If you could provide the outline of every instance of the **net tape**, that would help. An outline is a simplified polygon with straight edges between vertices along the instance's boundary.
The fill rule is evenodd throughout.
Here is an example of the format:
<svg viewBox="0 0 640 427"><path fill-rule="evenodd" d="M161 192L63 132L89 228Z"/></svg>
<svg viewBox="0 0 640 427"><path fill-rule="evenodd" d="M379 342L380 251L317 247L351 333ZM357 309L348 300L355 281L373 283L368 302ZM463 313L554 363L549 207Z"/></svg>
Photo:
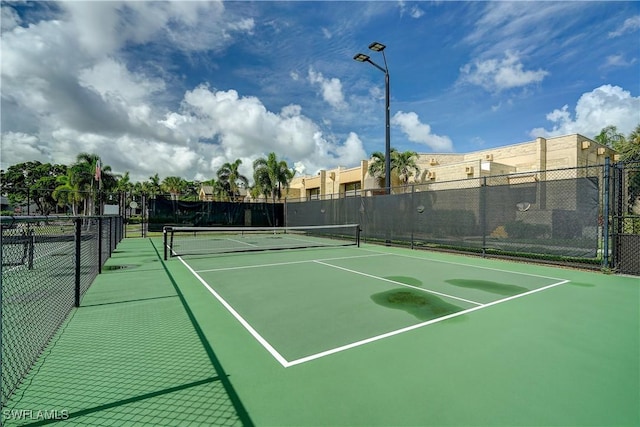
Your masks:
<svg viewBox="0 0 640 427"><path fill-rule="evenodd" d="M343 225L315 226L273 227L164 227L165 251L165 258L186 255L211 254L237 252L252 252L272 250L295 249L359 245L360 228L359 224L347 224Z"/></svg>

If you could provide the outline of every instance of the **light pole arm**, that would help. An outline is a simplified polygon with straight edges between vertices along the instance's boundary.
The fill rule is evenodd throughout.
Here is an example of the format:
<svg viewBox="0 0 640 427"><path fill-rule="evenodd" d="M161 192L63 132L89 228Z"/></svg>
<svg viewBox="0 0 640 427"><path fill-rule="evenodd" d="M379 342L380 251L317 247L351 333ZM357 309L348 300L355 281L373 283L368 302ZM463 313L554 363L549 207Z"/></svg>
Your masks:
<svg viewBox="0 0 640 427"><path fill-rule="evenodd" d="M388 73L387 69L382 67L371 60L372 59L367 58L365 61L369 63L377 68L381 71L386 74L388 74ZM386 60L385 61L386 63Z"/></svg>

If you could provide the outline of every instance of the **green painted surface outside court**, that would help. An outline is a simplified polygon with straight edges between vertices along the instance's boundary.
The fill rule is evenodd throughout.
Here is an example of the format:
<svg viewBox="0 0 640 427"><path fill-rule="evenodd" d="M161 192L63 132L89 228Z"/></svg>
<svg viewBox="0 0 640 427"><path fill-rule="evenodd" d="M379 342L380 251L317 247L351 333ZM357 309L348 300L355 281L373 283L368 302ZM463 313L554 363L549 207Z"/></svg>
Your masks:
<svg viewBox="0 0 640 427"><path fill-rule="evenodd" d="M192 268L250 324L290 360L391 329L419 324L429 317L416 309L396 309L380 303L392 292L422 292L399 284L422 287L485 304L555 283L556 279L569 282L285 368L178 258L162 261L160 239L125 239L83 299L82 306L73 313L10 403L17 409L68 409L71 418L62 422L83 425L314 425L506 425L640 425L640 284L638 278L367 245L359 249L316 250L311 260L333 258L328 266L309 261L309 251L276 252L184 259ZM396 294L401 304L422 304L419 294ZM446 303L440 307L459 306L466 309L475 305L440 296ZM377 257L345 259L372 251L385 252ZM364 272L375 278L346 272L335 267ZM231 269L245 263L262 267ZM287 267L266 267L278 263L292 263Z"/></svg>

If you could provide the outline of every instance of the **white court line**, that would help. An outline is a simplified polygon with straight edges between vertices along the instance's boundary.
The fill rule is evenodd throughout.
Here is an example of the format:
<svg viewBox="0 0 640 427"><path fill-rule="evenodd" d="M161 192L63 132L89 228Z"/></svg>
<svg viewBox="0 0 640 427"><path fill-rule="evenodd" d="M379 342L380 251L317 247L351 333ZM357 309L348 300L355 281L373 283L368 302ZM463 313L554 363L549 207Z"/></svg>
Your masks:
<svg viewBox="0 0 640 427"><path fill-rule="evenodd" d="M269 343L221 296L215 290L210 287L208 283L185 262L181 257L177 257L200 282L241 324L278 362L284 367L288 367L289 363L273 346Z"/></svg>
<svg viewBox="0 0 640 427"><path fill-rule="evenodd" d="M387 282L422 291L428 293L430 293L457 300L469 303L478 306L482 306L484 304L473 301L450 295L431 290L424 288L414 286L382 277L377 276L361 272L330 264L320 261L315 261L313 262L359 275L360 275L378 280Z"/></svg>
<svg viewBox="0 0 640 427"><path fill-rule="evenodd" d="M495 305L545 290L567 283L570 280L565 280L537 289L521 294L468 309L435 319L386 333L338 347L322 352L308 356L288 362L286 367L290 367L344 351L403 333L429 325L476 311Z"/></svg>
<svg viewBox="0 0 640 427"><path fill-rule="evenodd" d="M212 269L201 270L197 270L198 273L205 272L214 272L221 271L236 270L258 268L270 267L275 266L282 266L323 261L342 260L347 259L364 258L380 256L387 255L380 252L380 254L366 255L362 255L346 257L334 257L330 258L318 259L295 261L276 263L253 265L243 266L227 267Z"/></svg>
<svg viewBox="0 0 640 427"><path fill-rule="evenodd" d="M506 302L556 287L571 281L555 278L558 282L520 294L470 308L465 310L389 332L351 343L321 352L290 361L287 360L265 339L225 300L214 290L210 287L208 283L180 257L178 258L187 268L205 287L242 325L282 366L286 368L304 363L354 348L416 329L443 321ZM331 265L318 260L305 261L276 264L272 265L284 265L305 262L314 262L331 267L350 271L341 267ZM478 268L545 278L551 277L520 273L483 267ZM355 271L352 272L410 287L409 285ZM397 255L384 252L370 251L382 255ZM428 259L408 256L409 257L429 261L434 261ZM436 261L458 265L462 265L456 263L443 261ZM443 294L440 295L460 299ZM475 304L479 304L467 300L463 300ZM425 291L425 289L417 288Z"/></svg>
<svg viewBox="0 0 640 427"><path fill-rule="evenodd" d="M238 243L245 245L248 245L254 247L259 247L259 246L248 242L244 242L239 240L228 238L223 239L221 240L226 240Z"/></svg>
<svg viewBox="0 0 640 427"><path fill-rule="evenodd" d="M392 253L373 250L371 249L361 248L362 250L375 253L380 254L395 256L414 259L431 262L442 263L465 267L472 268L508 273L533 277L544 278L554 280L562 280L564 279L553 277L540 275L528 273L518 272L488 267L479 266L455 262L451 261L437 260L415 256Z"/></svg>

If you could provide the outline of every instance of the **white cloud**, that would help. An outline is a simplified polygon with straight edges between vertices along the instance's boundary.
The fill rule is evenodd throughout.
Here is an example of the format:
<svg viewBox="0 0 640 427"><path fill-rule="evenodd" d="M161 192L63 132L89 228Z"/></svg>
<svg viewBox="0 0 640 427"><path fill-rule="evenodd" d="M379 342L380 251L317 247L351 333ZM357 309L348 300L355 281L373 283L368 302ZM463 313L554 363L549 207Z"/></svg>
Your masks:
<svg viewBox="0 0 640 427"><path fill-rule="evenodd" d="M506 52L503 59L476 60L471 64L467 64L460 68L461 75L459 82L482 86L486 91L494 92L526 86L541 82L549 73L543 70L525 70L523 65L518 55L512 52Z"/></svg>
<svg viewBox="0 0 640 427"><path fill-rule="evenodd" d="M53 19L41 19L24 27L18 26L19 19L13 8L2 5L2 166L33 160L57 163L72 163L79 152L92 152L97 154L118 173L130 170L132 179L142 180L157 172L164 176L171 174L191 179L195 176L214 176L213 164L236 159L226 157L224 148L183 131L191 117L172 112L160 101L167 97L167 82L159 77L147 75L142 67L130 70L122 50L138 44L155 43L157 47L165 44L183 51L216 50L231 45L236 34L251 34L254 24L252 19L231 16L220 2L66 2L60 4L61 12ZM158 126L158 120L166 120L166 126ZM203 126L199 121L193 121L194 125Z"/></svg>
<svg viewBox="0 0 640 427"><path fill-rule="evenodd" d="M0 30L3 32L11 30L20 24L21 20L18 14L13 8L9 7L5 7L4 4L0 8L1 17L0 26Z"/></svg>
<svg viewBox="0 0 640 427"><path fill-rule="evenodd" d="M408 10L409 14L412 18L417 19L423 16L424 12L421 8L414 4ZM403 16L407 11L407 5L405 1L403 0L399 0L398 2L398 6L400 10L400 15Z"/></svg>
<svg viewBox="0 0 640 427"><path fill-rule="evenodd" d="M337 78L326 78L319 72L314 71L313 68L309 68L308 75L309 83L320 85L323 100L330 104L334 109L342 109L346 107L346 105L343 94L341 81Z"/></svg>
<svg viewBox="0 0 640 427"><path fill-rule="evenodd" d="M411 17L415 19L417 19L423 16L424 15L424 11L418 7L417 6L413 6L411 9L410 14Z"/></svg>
<svg viewBox="0 0 640 427"><path fill-rule="evenodd" d="M20 161L39 161L45 163L52 161L47 148L42 144L37 136L28 134L21 132L4 132L1 139L2 151L2 155L0 158L0 169L6 170L10 166L18 162L11 161L11 159L23 159Z"/></svg>
<svg viewBox="0 0 640 427"><path fill-rule="evenodd" d="M617 68L631 66L636 62L636 58L629 60L625 59L624 55L619 54L615 55L611 55L607 56L606 61L600 68Z"/></svg>
<svg viewBox="0 0 640 427"><path fill-rule="evenodd" d="M630 33L640 29L640 14L632 17L628 18L623 22L622 26L614 31L608 33L608 38L613 38L621 36L627 33Z"/></svg>
<svg viewBox="0 0 640 427"><path fill-rule="evenodd" d="M554 124L552 129L536 128L529 133L533 137L557 136L567 134L578 133L588 137L594 137L606 126L613 125L617 127L618 131L626 135L632 131L640 122L640 97L634 97L627 91L618 86L603 85L581 96L575 107L575 116L570 112L568 104L547 114L546 119Z"/></svg>
<svg viewBox="0 0 640 427"><path fill-rule="evenodd" d="M77 36L78 42L88 54L98 56L114 53L124 47L127 43L142 44L152 41L157 42L166 41L173 47L188 51L218 50L227 46L235 33L252 33L255 24L252 18L237 18L228 15L222 1L162 2L132 1L86 2L63 2L60 6L66 10L68 22Z"/></svg>
<svg viewBox="0 0 640 427"><path fill-rule="evenodd" d="M203 146L203 141L216 141L216 144L205 144L212 152L222 152L227 159L243 158L254 159L272 151L296 165L298 169L314 172L320 169L343 165L351 165L367 157L361 142L356 134L350 134L344 142L337 142L323 134L318 125L302 114L300 105L289 105L284 107L278 115L269 111L257 97L241 97L235 90L217 91L204 86L200 86L185 94L180 112L172 112L159 122L172 131L178 140L191 141ZM250 169L250 162L245 166Z"/></svg>
<svg viewBox="0 0 640 427"><path fill-rule="evenodd" d="M582 11L589 6L588 2L555 2L537 1L533 2L515 1L491 1L478 3L480 10L474 8L472 18L475 28L463 39L475 48L476 55L488 58L498 56L507 51L518 51L528 54L539 53L555 45L549 42L573 23L573 18L579 16ZM552 55L557 55L558 51L553 51ZM562 17L560 24L558 17Z"/></svg>
<svg viewBox="0 0 640 427"><path fill-rule="evenodd" d="M448 152L453 151L453 145L451 139L446 136L440 136L432 133L430 125L421 123L417 114L413 112L406 113L399 111L392 117L391 124L399 126L403 133L405 133L410 141L426 145L433 150L439 152Z"/></svg>

